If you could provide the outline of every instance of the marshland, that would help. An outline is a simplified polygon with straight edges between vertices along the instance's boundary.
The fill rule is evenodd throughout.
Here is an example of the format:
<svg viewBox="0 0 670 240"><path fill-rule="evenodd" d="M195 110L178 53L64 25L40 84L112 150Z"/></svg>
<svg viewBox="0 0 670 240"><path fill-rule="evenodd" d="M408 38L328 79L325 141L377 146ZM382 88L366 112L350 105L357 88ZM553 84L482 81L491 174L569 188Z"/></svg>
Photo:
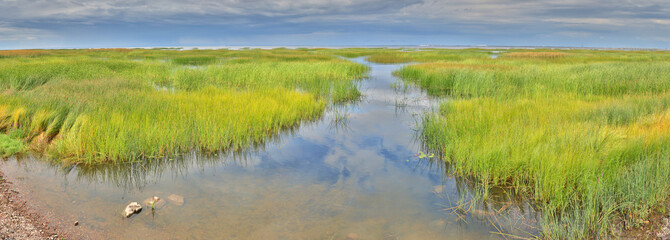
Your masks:
<svg viewBox="0 0 670 240"><path fill-rule="evenodd" d="M670 52L548 49L397 49L386 48L298 49L277 48L228 50L132 49L27 50L0 51L0 153L4 157L0 170L31 193L26 196L63 228L73 228L69 222L80 221L75 230L80 238L315 239L470 239L527 238L560 239L615 238L628 231L648 227L651 216L666 215L670 170ZM184 197L183 205L169 204L162 209L146 210L126 220L118 214L127 203L157 196L165 198L173 194Z"/></svg>

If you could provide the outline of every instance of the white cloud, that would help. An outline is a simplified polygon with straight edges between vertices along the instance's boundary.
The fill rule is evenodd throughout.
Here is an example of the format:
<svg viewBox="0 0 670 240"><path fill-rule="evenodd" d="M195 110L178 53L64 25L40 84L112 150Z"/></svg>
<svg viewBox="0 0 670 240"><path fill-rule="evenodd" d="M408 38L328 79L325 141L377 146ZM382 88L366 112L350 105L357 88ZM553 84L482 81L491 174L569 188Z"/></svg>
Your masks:
<svg viewBox="0 0 670 240"><path fill-rule="evenodd" d="M26 41L36 40L50 36L51 36L51 33L45 30L30 28L14 27L8 24L4 23L0 23L0 41Z"/></svg>
<svg viewBox="0 0 670 240"><path fill-rule="evenodd" d="M670 19L651 19L651 23L652 22L656 24L665 25L670 25Z"/></svg>
<svg viewBox="0 0 670 240"><path fill-rule="evenodd" d="M623 19L596 18L551 18L549 19L545 19L542 21L549 22L557 23L572 24L578 24L599 25L623 26L627 24L627 21Z"/></svg>

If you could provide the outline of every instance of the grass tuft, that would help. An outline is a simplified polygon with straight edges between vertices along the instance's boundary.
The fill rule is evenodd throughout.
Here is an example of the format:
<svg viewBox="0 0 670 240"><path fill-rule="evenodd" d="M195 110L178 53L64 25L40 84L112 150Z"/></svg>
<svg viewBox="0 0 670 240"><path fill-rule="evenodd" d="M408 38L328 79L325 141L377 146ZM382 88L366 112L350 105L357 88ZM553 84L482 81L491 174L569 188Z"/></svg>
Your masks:
<svg viewBox="0 0 670 240"><path fill-rule="evenodd" d="M21 140L23 137L23 133L20 129L16 129L7 134L0 134L0 156L7 157L25 151L26 149L24 145Z"/></svg>

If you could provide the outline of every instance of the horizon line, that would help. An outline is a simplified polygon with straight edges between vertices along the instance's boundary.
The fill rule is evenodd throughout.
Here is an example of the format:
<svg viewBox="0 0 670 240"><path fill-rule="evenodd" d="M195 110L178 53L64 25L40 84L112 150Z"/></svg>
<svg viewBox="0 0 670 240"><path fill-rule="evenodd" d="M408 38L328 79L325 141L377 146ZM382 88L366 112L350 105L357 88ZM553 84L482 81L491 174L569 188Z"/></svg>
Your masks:
<svg viewBox="0 0 670 240"><path fill-rule="evenodd" d="M374 45L350 45L345 44L341 45L231 45L209 46L147 46L125 47L71 47L61 48L57 47L51 48L16 48L0 49L0 51L21 50L66 50L89 49L155 49L159 48L164 49L194 50L198 49L203 50L216 50L221 49L240 50L244 48L259 49L265 49L288 48L292 49L305 48L328 48L332 49L345 48L411 48L423 49L425 48L448 49L466 49L470 48L481 49L546 49L575 50L624 50L633 51L637 50L648 51L669 51L670 48L631 47L607 47L585 46L569 46L531 45L428 45L424 44L418 45L390 45L386 44Z"/></svg>

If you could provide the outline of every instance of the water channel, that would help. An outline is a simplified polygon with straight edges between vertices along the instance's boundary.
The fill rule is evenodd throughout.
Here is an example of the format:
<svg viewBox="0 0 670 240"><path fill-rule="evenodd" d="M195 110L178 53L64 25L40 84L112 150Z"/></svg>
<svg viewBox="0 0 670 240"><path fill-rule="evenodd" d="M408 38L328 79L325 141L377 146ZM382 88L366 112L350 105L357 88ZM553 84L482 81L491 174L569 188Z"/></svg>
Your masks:
<svg viewBox="0 0 670 240"><path fill-rule="evenodd" d="M287 131L261 147L249 152L210 154L189 153L178 159L96 167L62 167L34 157L13 158L0 162L0 168L11 181L25 190L23 194L42 212L62 227L73 230L75 237L87 239L501 239L507 234L520 234L533 228L538 217L529 205L515 200L507 194L494 192L489 200L475 204L474 191L468 180L450 175L448 167L442 160L430 157L431 152L423 152L416 137L416 130L424 113L435 110L440 100L429 97L419 89L402 83L391 74L403 65L371 64L360 58L354 60L370 66L369 78L361 81L360 89L364 96L361 101L342 106L332 106L319 121L303 123L299 128ZM140 201L155 196L167 200L170 195L183 197L183 204L168 200L166 205L153 211L145 206L142 212L128 219L121 216L121 211L131 201ZM72 226L73 221L79 221L79 227Z"/></svg>

